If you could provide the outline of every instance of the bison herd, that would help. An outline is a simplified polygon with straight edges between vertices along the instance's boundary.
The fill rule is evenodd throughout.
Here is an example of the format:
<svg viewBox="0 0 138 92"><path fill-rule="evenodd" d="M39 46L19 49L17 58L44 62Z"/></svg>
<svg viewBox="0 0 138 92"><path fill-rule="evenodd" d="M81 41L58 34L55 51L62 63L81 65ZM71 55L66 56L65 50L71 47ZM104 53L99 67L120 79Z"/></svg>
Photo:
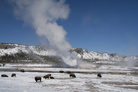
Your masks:
<svg viewBox="0 0 138 92"><path fill-rule="evenodd" d="M43 76L37 76L34 78L36 82L40 81L41 83L42 77L45 79L56 79L52 76L50 75L52 74L47 74ZM69 74L69 77L72 78L76 78L76 75L70 71L66 71L66 72L62 70L60 70L59 73L65 73ZM13 73L12 72L11 77L16 77L16 75L17 74ZM101 78L102 76L100 72L99 74L98 72L97 77ZM4 74L2 74L1 77L8 77L8 75ZM23 69L21 69L20 72L25 72L25 70Z"/></svg>
<svg viewBox="0 0 138 92"><path fill-rule="evenodd" d="M50 75L52 74L47 74L44 76L36 76L35 79L36 82L40 81L41 82L42 77L45 79L56 79L52 76ZM62 70L60 70L59 73L65 73L69 74L69 77L72 78L76 78L76 75L70 71L66 71L66 72ZM98 72L97 77L101 78L102 76L100 72L99 74Z"/></svg>
<svg viewBox="0 0 138 92"><path fill-rule="evenodd" d="M1 77L10 77L8 75L4 74L2 74ZM11 77L16 77L16 75L17 74L13 73L12 72ZM25 70L23 69L21 69L20 72L25 72Z"/></svg>
<svg viewBox="0 0 138 92"><path fill-rule="evenodd" d="M47 74L44 76L37 76L35 77L35 81L38 82L38 79L41 83L41 77L43 77L45 79L56 79L52 76L50 75L52 74ZM75 78L77 76L73 73L69 72L69 76L73 78ZM64 73L64 71L59 71L59 73ZM67 73L68 73L68 72L67 71Z"/></svg>
<svg viewBox="0 0 138 92"><path fill-rule="evenodd" d="M11 77L16 77L16 75L17 74L13 73L12 72ZM4 74L2 74L1 77L8 77L8 75Z"/></svg>

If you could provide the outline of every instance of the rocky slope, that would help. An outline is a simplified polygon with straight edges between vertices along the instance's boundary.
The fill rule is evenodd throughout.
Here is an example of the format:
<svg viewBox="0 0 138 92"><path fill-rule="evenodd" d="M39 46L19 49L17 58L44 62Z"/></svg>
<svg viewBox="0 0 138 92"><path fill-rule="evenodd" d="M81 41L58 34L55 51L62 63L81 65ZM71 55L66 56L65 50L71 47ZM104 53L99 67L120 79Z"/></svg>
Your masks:
<svg viewBox="0 0 138 92"><path fill-rule="evenodd" d="M19 61L17 60L29 61L31 62L32 60L36 61L40 62L38 61L52 60L57 62L57 58L58 58L59 61L60 59L59 57L56 57L55 51L51 49L46 49L45 47L39 46L30 46L18 44L1 43L0 46L0 60L2 61L6 60L5 61L11 60L9 61ZM88 50L84 50L80 48L73 48L69 51L72 53L72 52L76 52L77 57L79 57L81 59L88 61L131 61L129 60L134 61L138 61L138 56L124 56L116 54L101 53L97 52L89 52Z"/></svg>

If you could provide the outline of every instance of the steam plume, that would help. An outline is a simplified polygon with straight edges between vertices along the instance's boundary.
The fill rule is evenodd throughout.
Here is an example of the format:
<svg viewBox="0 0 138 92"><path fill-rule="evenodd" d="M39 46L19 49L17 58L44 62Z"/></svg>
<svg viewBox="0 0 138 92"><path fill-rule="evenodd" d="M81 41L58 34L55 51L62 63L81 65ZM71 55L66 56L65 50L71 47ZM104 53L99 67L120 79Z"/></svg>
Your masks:
<svg viewBox="0 0 138 92"><path fill-rule="evenodd" d="M76 60L72 57L71 56L68 51L70 50L71 46L67 41L66 38L66 34L67 34L65 30L64 30L62 26L59 26L56 22L56 20L61 19L67 19L70 11L69 7L66 3L65 5L65 0L13 0L14 8L14 12L17 18L21 19L22 20L26 23L31 25L36 31L36 33L37 35L46 37L48 39L50 46L54 47L54 48L56 51L56 55L60 55L58 56L62 57L63 61L65 61L66 64L71 65L76 65Z"/></svg>

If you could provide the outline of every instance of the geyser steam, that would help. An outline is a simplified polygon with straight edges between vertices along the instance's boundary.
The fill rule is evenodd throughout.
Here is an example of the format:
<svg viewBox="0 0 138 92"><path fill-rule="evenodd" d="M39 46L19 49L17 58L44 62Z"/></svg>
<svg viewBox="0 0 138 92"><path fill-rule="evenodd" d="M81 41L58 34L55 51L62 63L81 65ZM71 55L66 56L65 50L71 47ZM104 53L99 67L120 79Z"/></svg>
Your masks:
<svg viewBox="0 0 138 92"><path fill-rule="evenodd" d="M54 48L56 51L56 55L58 55L62 58L65 63L72 66L76 65L77 62L75 58L71 56L69 52L68 51L70 50L71 46L67 41L66 38L66 34L67 34L65 30L64 30L62 26L59 26L56 22L56 20L61 19L67 19L70 11L69 7L66 3L65 5L65 0L13 0L14 8L14 12L17 18L21 19L22 20L26 23L30 24L36 31L36 33L37 35L46 37L46 39L48 39L50 46L54 47Z"/></svg>

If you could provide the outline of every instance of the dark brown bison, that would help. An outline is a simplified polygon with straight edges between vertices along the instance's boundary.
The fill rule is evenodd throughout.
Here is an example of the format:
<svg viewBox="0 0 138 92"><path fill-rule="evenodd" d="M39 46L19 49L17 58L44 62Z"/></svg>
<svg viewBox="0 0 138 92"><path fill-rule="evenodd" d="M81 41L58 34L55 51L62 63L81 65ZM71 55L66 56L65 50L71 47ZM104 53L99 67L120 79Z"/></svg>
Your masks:
<svg viewBox="0 0 138 92"><path fill-rule="evenodd" d="M50 79L54 79L54 77L52 76L50 76Z"/></svg>
<svg viewBox="0 0 138 92"><path fill-rule="evenodd" d="M16 77L16 74L14 73L12 73L11 77Z"/></svg>
<svg viewBox="0 0 138 92"><path fill-rule="evenodd" d="M1 77L8 77L8 75L4 74L2 74Z"/></svg>
<svg viewBox="0 0 138 92"><path fill-rule="evenodd" d="M36 83L39 79L41 83L41 76L36 76L35 79Z"/></svg>
<svg viewBox="0 0 138 92"><path fill-rule="evenodd" d="M103 76L99 73L98 72L97 77L101 78Z"/></svg>
<svg viewBox="0 0 138 92"><path fill-rule="evenodd" d="M61 73L64 73L64 71L62 70L58 71Z"/></svg>
<svg viewBox="0 0 138 92"><path fill-rule="evenodd" d="M52 74L48 74L42 77L46 79L48 78L49 79L51 75Z"/></svg>
<svg viewBox="0 0 138 92"><path fill-rule="evenodd" d="M22 72L25 72L25 70L23 69L19 70Z"/></svg>
<svg viewBox="0 0 138 92"><path fill-rule="evenodd" d="M76 75L73 73L72 72L69 76L73 78L76 78Z"/></svg>
<svg viewBox="0 0 138 92"><path fill-rule="evenodd" d="M67 71L66 73L71 74L72 72L71 71Z"/></svg>

